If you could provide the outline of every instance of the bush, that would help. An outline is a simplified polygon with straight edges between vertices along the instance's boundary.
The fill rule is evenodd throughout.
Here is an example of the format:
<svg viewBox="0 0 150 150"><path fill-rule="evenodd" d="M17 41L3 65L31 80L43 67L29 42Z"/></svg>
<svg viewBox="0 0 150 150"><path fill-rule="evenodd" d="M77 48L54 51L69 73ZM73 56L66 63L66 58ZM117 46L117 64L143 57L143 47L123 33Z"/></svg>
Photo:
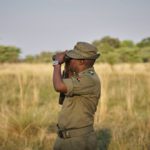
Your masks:
<svg viewBox="0 0 150 150"><path fill-rule="evenodd" d="M0 61L1 63L8 62L18 62L19 60L19 54L21 53L20 49L14 46L0 46Z"/></svg>

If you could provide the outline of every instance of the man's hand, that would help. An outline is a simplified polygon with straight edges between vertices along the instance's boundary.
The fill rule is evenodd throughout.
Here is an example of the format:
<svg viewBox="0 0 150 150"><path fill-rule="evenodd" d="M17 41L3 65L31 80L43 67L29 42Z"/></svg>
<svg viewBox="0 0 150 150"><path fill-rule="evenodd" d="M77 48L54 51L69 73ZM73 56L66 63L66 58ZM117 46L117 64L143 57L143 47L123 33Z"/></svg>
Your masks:
<svg viewBox="0 0 150 150"><path fill-rule="evenodd" d="M55 61L56 60L60 63L58 64L63 64L65 60L65 57L66 51L62 52L60 52L56 53L55 57Z"/></svg>

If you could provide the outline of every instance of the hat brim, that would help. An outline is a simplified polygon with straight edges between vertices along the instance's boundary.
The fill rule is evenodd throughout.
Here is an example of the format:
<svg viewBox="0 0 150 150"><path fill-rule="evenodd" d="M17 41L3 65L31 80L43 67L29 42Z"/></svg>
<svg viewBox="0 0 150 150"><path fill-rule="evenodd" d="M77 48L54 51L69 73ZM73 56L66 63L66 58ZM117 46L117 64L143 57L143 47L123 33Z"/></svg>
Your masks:
<svg viewBox="0 0 150 150"><path fill-rule="evenodd" d="M85 57L79 54L74 50L70 50L66 52L66 55L71 58L76 59L97 59L100 55L100 53L98 53L94 55L89 57Z"/></svg>

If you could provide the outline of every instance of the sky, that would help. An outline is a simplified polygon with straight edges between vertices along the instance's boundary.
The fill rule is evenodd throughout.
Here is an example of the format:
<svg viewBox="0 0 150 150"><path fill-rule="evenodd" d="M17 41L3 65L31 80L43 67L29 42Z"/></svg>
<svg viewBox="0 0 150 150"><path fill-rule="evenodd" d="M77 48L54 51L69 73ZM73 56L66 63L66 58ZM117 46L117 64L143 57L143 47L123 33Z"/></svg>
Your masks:
<svg viewBox="0 0 150 150"><path fill-rule="evenodd" d="M33 55L38 54L43 51L57 51L61 50L72 49L75 44L79 41L92 42L95 40L98 40L107 35L117 38L121 40L133 40L134 42L138 42L144 38L150 37L150 0L0 0L0 45L15 46L22 50L21 57L24 57L29 54Z"/></svg>

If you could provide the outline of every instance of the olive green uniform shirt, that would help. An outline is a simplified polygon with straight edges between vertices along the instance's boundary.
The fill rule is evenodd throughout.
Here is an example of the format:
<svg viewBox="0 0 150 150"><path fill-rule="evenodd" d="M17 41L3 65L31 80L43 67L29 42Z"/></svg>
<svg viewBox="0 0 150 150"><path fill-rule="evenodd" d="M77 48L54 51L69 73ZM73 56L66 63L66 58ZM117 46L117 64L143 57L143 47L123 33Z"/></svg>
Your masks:
<svg viewBox="0 0 150 150"><path fill-rule="evenodd" d="M59 116L58 123L59 127L63 129L77 128L81 128L89 125L93 125L94 121L94 115L97 107L98 101L100 97L100 81L98 77L98 76L94 70L94 68L91 68L87 69L75 76L71 77L72 78L63 79L63 81L67 87L67 91L65 99L63 103L62 109Z"/></svg>

